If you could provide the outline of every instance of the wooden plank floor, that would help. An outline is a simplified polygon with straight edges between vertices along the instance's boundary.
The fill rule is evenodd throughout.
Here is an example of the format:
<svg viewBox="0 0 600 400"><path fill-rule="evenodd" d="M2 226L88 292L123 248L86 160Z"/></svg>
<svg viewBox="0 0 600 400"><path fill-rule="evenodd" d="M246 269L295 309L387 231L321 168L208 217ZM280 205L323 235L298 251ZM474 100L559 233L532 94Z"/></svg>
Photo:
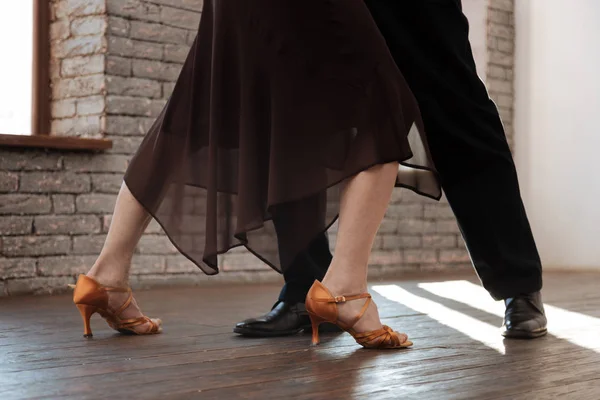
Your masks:
<svg viewBox="0 0 600 400"><path fill-rule="evenodd" d="M208 288L159 290L136 293L145 313L163 318L165 334L148 337L134 337L115 334L96 315L93 320L94 339L84 339L79 315L68 296L11 298L0 300L0 399L185 399L189 398L212 399L366 399L600 399L600 325L600 274L546 274L544 299L546 304L560 309L565 321L550 321L556 329L547 337L533 341L498 339L499 331L475 334L480 325L500 327L501 317L480 309L488 298L474 299L472 304L434 294L417 285L425 280L377 283L397 286L432 310L426 313L383 297L372 290L385 323L407 332L415 343L414 348L400 351L368 351L359 348L348 335L326 335L321 346L309 347L310 335L268 339L245 339L230 333L235 322L268 309L278 290L277 286L232 286ZM457 312L467 321L458 328L440 318ZM495 348L487 341L500 343L501 349Z"/></svg>

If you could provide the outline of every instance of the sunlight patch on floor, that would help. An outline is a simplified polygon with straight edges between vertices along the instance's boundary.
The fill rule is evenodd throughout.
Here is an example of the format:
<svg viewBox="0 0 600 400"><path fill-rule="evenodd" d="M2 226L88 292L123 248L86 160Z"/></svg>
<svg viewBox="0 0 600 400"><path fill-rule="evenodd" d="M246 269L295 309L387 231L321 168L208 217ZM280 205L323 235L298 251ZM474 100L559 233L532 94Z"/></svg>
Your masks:
<svg viewBox="0 0 600 400"><path fill-rule="evenodd" d="M424 313L442 324L460 332L469 337L495 350L501 354L505 354L505 349L502 338L498 327L481 321L425 298L415 295L396 285L375 285L372 289L387 299L404 305L420 313Z"/></svg>
<svg viewBox="0 0 600 400"><path fill-rule="evenodd" d="M556 337L590 350L600 352L600 318L590 316L549 305L544 304L548 320L548 332ZM504 307L503 302L494 301L483 287L467 281L446 281L448 282L420 283L419 287L435 295L462 303L472 307L500 317L504 317Z"/></svg>

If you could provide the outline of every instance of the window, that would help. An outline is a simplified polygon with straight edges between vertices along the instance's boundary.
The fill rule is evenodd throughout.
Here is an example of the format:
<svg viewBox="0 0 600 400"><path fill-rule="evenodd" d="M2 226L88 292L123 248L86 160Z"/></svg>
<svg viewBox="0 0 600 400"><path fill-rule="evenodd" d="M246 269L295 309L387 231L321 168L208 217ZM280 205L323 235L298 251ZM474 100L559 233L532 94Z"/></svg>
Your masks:
<svg viewBox="0 0 600 400"><path fill-rule="evenodd" d="M48 110L49 104L48 90L48 49L49 45L48 34L48 1L28 0L10 2L1 2L0 7L0 48L4 59L0 65L0 133L16 135L48 134Z"/></svg>
<svg viewBox="0 0 600 400"><path fill-rule="evenodd" d="M0 62L0 146L17 147L33 147L78 150L104 150L112 147L111 140L50 136L50 97L51 93L49 72L50 58L50 39L49 35L50 17L50 6L48 0L20 0L16 1L2 0L0 4L0 52L2 58Z"/></svg>

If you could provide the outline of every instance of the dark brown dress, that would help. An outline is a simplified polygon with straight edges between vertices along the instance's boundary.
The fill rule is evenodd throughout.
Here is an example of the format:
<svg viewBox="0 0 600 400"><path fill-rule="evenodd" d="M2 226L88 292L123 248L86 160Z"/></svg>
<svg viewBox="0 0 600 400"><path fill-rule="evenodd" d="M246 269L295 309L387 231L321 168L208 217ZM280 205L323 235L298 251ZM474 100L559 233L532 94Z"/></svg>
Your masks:
<svg viewBox="0 0 600 400"><path fill-rule="evenodd" d="M433 198L441 197L441 190L429 156L417 103L392 58L383 39L362 0L205 0L199 30L170 100L147 135L126 173L125 181L132 193L162 226L176 247L207 274L218 273L217 255L241 244L278 271L290 264L294 254L305 248L316 235L329 227L338 216L341 181L378 163L401 161L397 184ZM286 256L280 260L277 241L286 249Z"/></svg>

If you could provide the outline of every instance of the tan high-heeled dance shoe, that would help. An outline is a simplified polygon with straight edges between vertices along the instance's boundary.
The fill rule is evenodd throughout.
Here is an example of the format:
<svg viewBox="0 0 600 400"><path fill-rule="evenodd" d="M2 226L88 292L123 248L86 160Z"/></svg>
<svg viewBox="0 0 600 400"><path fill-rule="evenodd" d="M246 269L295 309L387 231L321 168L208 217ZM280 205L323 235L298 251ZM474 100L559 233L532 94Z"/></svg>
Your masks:
<svg viewBox="0 0 600 400"><path fill-rule="evenodd" d="M68 285L74 289L74 294L73 301L80 312L84 323L84 337L93 337L90 325L90 318L95 313L100 314L107 322L111 328L121 333L143 335L161 333L161 319L152 319L146 316L136 317L138 318L122 319L120 316L133 301L133 296L130 288L125 288L105 287L95 280L85 275L80 275L76 285ZM109 292L118 292L129 293L127 300L115 311L110 309L108 303ZM138 331L134 328L148 323L148 329L142 331Z"/></svg>
<svg viewBox="0 0 600 400"><path fill-rule="evenodd" d="M414 344L408 340L406 335L395 331L386 325L379 329L367 332L356 332L353 328L356 324L363 316L372 300L370 293L365 293L357 295L341 296L333 296L327 288L318 281L315 281L308 293L305 304L312 324L312 344L315 345L319 344L319 332L318 327L321 323L328 322L336 325L353 336L357 343L368 349L397 349L409 347ZM348 325L339 320L339 317L337 304L359 299L367 299L360 312Z"/></svg>

